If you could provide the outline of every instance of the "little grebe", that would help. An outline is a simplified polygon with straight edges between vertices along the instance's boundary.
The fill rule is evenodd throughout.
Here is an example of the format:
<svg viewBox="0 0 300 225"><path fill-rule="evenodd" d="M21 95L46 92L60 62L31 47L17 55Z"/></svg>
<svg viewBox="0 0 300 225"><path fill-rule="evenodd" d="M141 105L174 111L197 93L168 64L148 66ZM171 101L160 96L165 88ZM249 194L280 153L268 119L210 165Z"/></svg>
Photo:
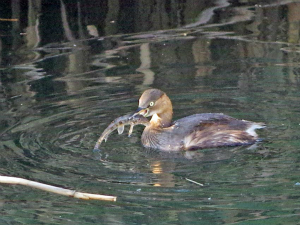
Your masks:
<svg viewBox="0 0 300 225"><path fill-rule="evenodd" d="M210 113L196 114L182 118L176 121L172 122L172 117L173 113L172 104L168 96L163 91L156 89L149 89L143 93L139 100L139 106L137 111L134 115L141 115L145 117L152 117L149 124L146 125L142 135L142 144L146 147L154 148L167 151L190 150L205 148L254 144L258 139L255 129L259 129L264 127L264 123L259 123L243 120L239 120L221 113Z"/></svg>

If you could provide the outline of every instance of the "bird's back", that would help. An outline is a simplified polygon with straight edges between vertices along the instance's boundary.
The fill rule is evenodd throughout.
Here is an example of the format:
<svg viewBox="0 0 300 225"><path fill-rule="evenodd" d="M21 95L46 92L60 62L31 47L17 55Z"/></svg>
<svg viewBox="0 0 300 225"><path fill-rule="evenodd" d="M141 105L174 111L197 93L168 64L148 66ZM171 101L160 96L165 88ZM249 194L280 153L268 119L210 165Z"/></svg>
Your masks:
<svg viewBox="0 0 300 225"><path fill-rule="evenodd" d="M158 148L162 150L172 151L182 150L180 149L188 150L225 146L232 146L250 144L257 142L257 134L255 133L255 129L263 128L265 124L252 122L244 120L239 120L221 113L204 113L202 114L196 114L182 118L173 122L171 127L159 129L153 129L150 127L146 127L143 134L142 139L143 144L147 147Z"/></svg>

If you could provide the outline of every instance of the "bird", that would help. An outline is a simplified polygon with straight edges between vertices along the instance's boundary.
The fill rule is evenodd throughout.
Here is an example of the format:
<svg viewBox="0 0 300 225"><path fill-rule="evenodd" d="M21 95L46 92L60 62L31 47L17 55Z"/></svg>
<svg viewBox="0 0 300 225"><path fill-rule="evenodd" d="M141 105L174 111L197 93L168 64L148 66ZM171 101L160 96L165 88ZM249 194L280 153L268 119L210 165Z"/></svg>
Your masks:
<svg viewBox="0 0 300 225"><path fill-rule="evenodd" d="M221 147L229 146L250 145L256 143L259 139L255 129L260 129L265 127L265 123L237 119L221 113L204 113L191 115L172 122L173 112L173 107L170 99L165 92L158 89L149 89L144 91L139 100L138 109L131 116L141 115L145 117L151 117L150 121L146 124L142 134L141 141L144 147L166 151L195 150L199 149Z"/></svg>

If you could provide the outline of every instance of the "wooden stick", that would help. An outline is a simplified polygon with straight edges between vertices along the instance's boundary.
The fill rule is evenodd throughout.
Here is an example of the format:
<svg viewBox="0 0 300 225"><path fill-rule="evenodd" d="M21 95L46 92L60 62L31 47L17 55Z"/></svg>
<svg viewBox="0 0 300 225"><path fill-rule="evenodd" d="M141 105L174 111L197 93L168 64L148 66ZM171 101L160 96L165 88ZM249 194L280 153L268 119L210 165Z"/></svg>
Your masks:
<svg viewBox="0 0 300 225"><path fill-rule="evenodd" d="M16 177L2 176L0 174L0 183L12 184L16 184L23 185L54 193L71 197L87 200L93 199L98 200L112 201L116 201L117 197L113 196L109 196L103 195L94 194L78 192L74 190L71 190L53 186L25 179Z"/></svg>
<svg viewBox="0 0 300 225"><path fill-rule="evenodd" d="M4 18L0 18L0 21L4 21L15 22L20 20L17 19L10 19Z"/></svg>
<svg viewBox="0 0 300 225"><path fill-rule="evenodd" d="M196 184L200 186L205 186L203 184L195 181L188 178L185 178L186 180L192 183Z"/></svg>

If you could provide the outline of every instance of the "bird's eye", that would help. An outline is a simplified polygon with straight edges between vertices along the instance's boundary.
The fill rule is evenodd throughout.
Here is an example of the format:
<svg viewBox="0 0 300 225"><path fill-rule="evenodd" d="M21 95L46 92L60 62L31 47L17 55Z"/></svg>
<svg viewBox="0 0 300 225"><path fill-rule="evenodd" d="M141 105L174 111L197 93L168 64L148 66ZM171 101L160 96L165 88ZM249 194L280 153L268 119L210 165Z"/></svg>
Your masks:
<svg viewBox="0 0 300 225"><path fill-rule="evenodd" d="M154 102L150 102L149 106L151 107L154 106Z"/></svg>

